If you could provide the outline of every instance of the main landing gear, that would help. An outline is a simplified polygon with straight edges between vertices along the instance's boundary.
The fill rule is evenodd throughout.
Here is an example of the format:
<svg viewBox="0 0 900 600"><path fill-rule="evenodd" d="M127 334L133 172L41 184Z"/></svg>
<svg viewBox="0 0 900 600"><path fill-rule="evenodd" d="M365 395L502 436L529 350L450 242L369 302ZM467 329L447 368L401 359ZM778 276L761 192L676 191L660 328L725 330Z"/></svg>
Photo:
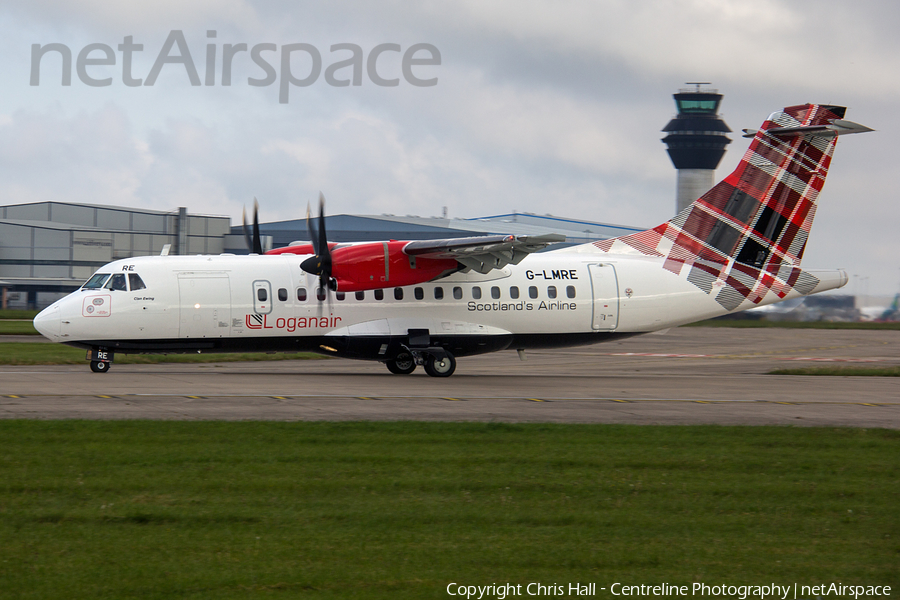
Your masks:
<svg viewBox="0 0 900 600"><path fill-rule="evenodd" d="M386 361L385 364L391 373L399 375L407 375L412 373L418 365L423 365L426 373L433 377L449 377L454 373L456 366L456 359L448 352L440 348L429 348L427 349L404 349L395 359Z"/></svg>

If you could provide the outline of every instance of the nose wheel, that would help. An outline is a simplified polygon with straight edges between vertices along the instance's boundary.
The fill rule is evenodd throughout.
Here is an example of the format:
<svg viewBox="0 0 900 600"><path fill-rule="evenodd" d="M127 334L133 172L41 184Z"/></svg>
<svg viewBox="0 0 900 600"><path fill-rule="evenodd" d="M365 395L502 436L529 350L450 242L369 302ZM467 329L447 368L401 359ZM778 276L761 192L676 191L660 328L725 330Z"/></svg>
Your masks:
<svg viewBox="0 0 900 600"><path fill-rule="evenodd" d="M98 361L91 361L90 366L91 370L96 373L104 373L109 371L110 366L110 362Z"/></svg>

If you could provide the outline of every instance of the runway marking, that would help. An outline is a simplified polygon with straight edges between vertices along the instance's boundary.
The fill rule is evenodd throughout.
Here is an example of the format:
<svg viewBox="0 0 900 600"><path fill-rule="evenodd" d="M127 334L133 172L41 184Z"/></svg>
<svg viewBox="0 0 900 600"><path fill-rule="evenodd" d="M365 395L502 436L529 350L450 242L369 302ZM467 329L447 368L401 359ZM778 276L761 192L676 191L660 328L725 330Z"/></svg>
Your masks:
<svg viewBox="0 0 900 600"><path fill-rule="evenodd" d="M15 395L6 395L3 397L15 399L21 398L21 396Z"/></svg>
<svg viewBox="0 0 900 600"><path fill-rule="evenodd" d="M108 399L113 398L113 396L107 395L98 395L96 396L97 398Z"/></svg>
<svg viewBox="0 0 900 600"><path fill-rule="evenodd" d="M272 399L280 400L284 400L288 399L287 397L283 396L271 396Z"/></svg>
<svg viewBox="0 0 900 600"><path fill-rule="evenodd" d="M525 399L530 401L537 402L545 402L547 401L543 399L533 398L527 398Z"/></svg>
<svg viewBox="0 0 900 600"><path fill-rule="evenodd" d="M188 399L206 399L206 397L202 396L190 395L186 395L188 396L182 396Z"/></svg>
<svg viewBox="0 0 900 600"><path fill-rule="evenodd" d="M462 399L458 398L444 397L443 400L452 401L465 401Z"/></svg>

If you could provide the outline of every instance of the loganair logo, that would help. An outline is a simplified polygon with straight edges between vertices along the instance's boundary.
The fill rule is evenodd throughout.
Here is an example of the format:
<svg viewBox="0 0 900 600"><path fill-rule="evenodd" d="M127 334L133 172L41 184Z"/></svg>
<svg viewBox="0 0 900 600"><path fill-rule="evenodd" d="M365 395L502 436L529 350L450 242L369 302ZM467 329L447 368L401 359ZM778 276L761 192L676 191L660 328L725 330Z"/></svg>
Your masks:
<svg viewBox="0 0 900 600"><path fill-rule="evenodd" d="M330 316L316 317L293 317L287 318L279 317L274 320L274 324L268 321L268 315L262 315L254 313L246 315L245 320L246 327L253 330L272 329L277 329L292 332L300 329L317 328L334 328L342 321L341 317Z"/></svg>

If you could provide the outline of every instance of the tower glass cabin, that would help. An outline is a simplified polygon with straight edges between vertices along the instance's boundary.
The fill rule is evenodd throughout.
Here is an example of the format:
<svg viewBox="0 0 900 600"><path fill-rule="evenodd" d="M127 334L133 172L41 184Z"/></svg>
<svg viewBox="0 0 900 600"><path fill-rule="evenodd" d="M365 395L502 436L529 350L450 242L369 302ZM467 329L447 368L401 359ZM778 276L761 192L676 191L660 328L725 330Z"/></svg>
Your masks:
<svg viewBox="0 0 900 600"><path fill-rule="evenodd" d="M678 172L677 197L677 212L680 212L711 188L714 183L714 172L725 152L726 146L732 141L726 136L731 130L717 113L723 95L712 89L701 89L702 83L692 83L697 89L683 89L673 95L679 113L661 130L667 134L662 140L667 146L668 154Z"/></svg>

